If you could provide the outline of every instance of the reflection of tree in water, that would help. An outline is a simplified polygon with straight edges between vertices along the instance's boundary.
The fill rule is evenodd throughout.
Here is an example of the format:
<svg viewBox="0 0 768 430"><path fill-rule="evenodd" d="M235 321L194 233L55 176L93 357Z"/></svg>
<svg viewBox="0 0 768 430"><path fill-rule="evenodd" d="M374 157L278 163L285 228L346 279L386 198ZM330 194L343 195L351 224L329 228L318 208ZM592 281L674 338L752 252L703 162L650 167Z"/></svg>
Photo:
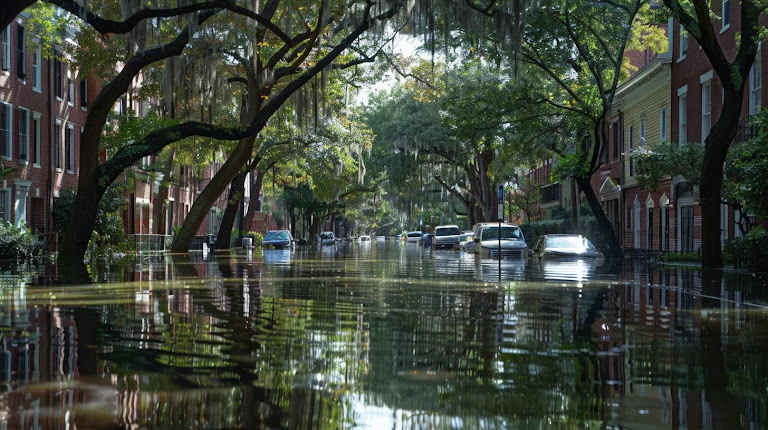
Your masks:
<svg viewBox="0 0 768 430"><path fill-rule="evenodd" d="M485 422L525 422L546 424L548 419L560 420L562 416L583 419L583 423L598 417L590 372L590 356L577 350L585 341L580 334L580 326L575 326L579 317L570 308L584 305L573 301L574 294L554 294L536 289L516 289L511 293L492 287L486 290L481 287L473 289L420 285L420 290L408 289L398 294L387 295L385 302L389 312L384 315L375 314L370 321L371 337L371 372L364 385L367 396L375 404L403 410L420 411L425 414L444 414L447 423L453 415L469 422L474 418L485 417Z"/></svg>

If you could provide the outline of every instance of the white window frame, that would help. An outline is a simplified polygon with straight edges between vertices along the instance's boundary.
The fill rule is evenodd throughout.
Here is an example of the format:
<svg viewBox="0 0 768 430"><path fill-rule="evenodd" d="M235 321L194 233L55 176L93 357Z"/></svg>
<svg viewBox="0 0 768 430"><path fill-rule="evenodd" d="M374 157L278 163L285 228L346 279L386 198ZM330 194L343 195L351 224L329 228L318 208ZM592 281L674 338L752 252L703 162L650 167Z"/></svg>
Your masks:
<svg viewBox="0 0 768 430"><path fill-rule="evenodd" d="M687 85L683 86L677 90L678 99L678 145L683 145L687 143Z"/></svg>
<svg viewBox="0 0 768 430"><path fill-rule="evenodd" d="M721 20L722 26L720 32L722 34L730 28L730 0L722 0L721 11Z"/></svg>
<svg viewBox="0 0 768 430"><path fill-rule="evenodd" d="M32 117L31 130L33 127L35 131L34 135L35 155L35 160L30 160L33 164L34 167L39 168L41 167L41 124L42 118L41 114L37 112L33 112Z"/></svg>
<svg viewBox="0 0 768 430"><path fill-rule="evenodd" d="M665 142L667 139L667 111L666 107L665 107L661 109L660 116L660 142Z"/></svg>
<svg viewBox="0 0 768 430"><path fill-rule="evenodd" d="M17 42L14 50L16 55L17 62L16 67L16 74L18 79L21 83L26 84L27 79L26 66L27 48L26 43L26 28L19 23L17 23L16 32L17 38ZM23 77L17 75L20 67L23 74ZM19 42L19 30L24 34ZM21 49L19 49L19 44L21 45Z"/></svg>
<svg viewBox="0 0 768 430"><path fill-rule="evenodd" d="M644 211L646 219L645 229L645 233L646 249L650 250L654 248L652 248L652 241L653 229L652 220L649 221L648 214L649 216L649 211L655 209L655 204L653 200L650 195L649 195L645 205L645 211ZM651 214L652 217L652 211Z"/></svg>
<svg viewBox="0 0 768 430"><path fill-rule="evenodd" d="M2 58L0 59L2 71L10 74L11 64L11 52L10 36L11 28L10 23L2 32L0 36L2 45Z"/></svg>
<svg viewBox="0 0 768 430"><path fill-rule="evenodd" d="M35 92L41 92L41 68L42 64L41 45L39 41L35 41L37 42L33 42L34 48L34 52L32 56L32 75L33 83L32 87Z"/></svg>
<svg viewBox="0 0 768 430"><path fill-rule="evenodd" d="M762 78L762 58L761 41L758 45L757 52L749 76L749 115L755 115L761 106Z"/></svg>
<svg viewBox="0 0 768 430"><path fill-rule="evenodd" d="M641 205L636 195L633 205L633 234L634 242L633 244L635 249L640 249L640 217Z"/></svg>
<svg viewBox="0 0 768 430"><path fill-rule="evenodd" d="M688 44L688 33L682 25L680 25L679 49L679 56L677 60L679 62L685 59L687 54Z"/></svg>
<svg viewBox="0 0 768 430"><path fill-rule="evenodd" d="M29 142L30 118L31 118L29 109L18 107L19 115L18 121L19 123L18 130L19 152L19 163L25 165L29 163ZM25 124L22 128L22 118L24 118ZM21 157L23 153L24 157Z"/></svg>
<svg viewBox="0 0 768 430"><path fill-rule="evenodd" d="M68 65L67 69L67 104L70 106L74 106L75 90L74 85L74 81L73 79L70 65Z"/></svg>
<svg viewBox="0 0 768 430"><path fill-rule="evenodd" d="M645 119L641 119L640 128L640 143L644 148L647 144L646 135L646 121Z"/></svg>
<svg viewBox="0 0 768 430"><path fill-rule="evenodd" d="M54 122L53 137L54 157L54 167L57 172L62 172L62 136L64 127L63 126L63 121L57 118Z"/></svg>
<svg viewBox="0 0 768 430"><path fill-rule="evenodd" d="M701 76L700 80L701 86L701 143L703 143L709 135L711 131L712 121L712 71L709 71Z"/></svg>
<svg viewBox="0 0 768 430"><path fill-rule="evenodd" d="M4 150L8 154L0 157L5 160L12 160L13 154L13 107L11 104L1 101L0 100L0 105L4 106L7 110L7 124L1 124L0 127L5 127L4 132L6 136L6 141Z"/></svg>
<svg viewBox="0 0 768 430"><path fill-rule="evenodd" d="M66 171L69 173L75 173L75 127L73 123L67 123L66 126L65 133L66 133L64 141L68 146L65 150L65 157L67 158L65 161L65 167L67 167ZM67 143L67 135L69 139Z"/></svg>

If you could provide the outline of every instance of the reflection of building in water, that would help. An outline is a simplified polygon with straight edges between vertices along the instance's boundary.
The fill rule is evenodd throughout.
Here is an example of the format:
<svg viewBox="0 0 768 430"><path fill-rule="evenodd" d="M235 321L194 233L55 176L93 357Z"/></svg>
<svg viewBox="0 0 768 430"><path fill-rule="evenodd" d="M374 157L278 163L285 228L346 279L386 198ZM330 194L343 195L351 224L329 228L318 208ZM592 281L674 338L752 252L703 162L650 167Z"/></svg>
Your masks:
<svg viewBox="0 0 768 430"><path fill-rule="evenodd" d="M675 428L716 428L716 416L729 416L748 427L755 428L762 418L755 412L765 407L765 399L750 395L748 391L731 393L733 404L720 399L713 402L704 388L716 379L736 381L741 378L752 380L760 375L739 375L749 368L749 362L761 362L761 353L743 348L753 343L743 338L760 329L760 318L754 318L758 313L745 312L743 298L745 291L751 288L751 277L725 274L717 291L703 291L702 272L681 268L640 265L631 267L624 277L635 281L619 289L608 302L612 312L620 316L615 327L610 327L610 321L598 321L593 328L593 337L598 347L597 363L600 370L597 383L601 384L606 395L607 413L611 420L634 426L671 426ZM729 366L725 358L741 350L739 369ZM723 365L713 366L700 354L709 354ZM623 344L614 341L623 335ZM603 358L605 354L621 361ZM714 336L703 335L708 329Z"/></svg>
<svg viewBox="0 0 768 430"><path fill-rule="evenodd" d="M26 304L28 292L25 280L20 278L10 280L4 277L0 294L0 328L2 332L2 350L0 354L0 421L0 428L16 429L63 428L67 425L66 416L74 411L77 388L66 384L79 376L76 363L76 329L71 312L60 308ZM17 387L27 384L34 384L47 381L59 381L63 383L61 390L51 391L27 392ZM41 410L54 410L41 415Z"/></svg>

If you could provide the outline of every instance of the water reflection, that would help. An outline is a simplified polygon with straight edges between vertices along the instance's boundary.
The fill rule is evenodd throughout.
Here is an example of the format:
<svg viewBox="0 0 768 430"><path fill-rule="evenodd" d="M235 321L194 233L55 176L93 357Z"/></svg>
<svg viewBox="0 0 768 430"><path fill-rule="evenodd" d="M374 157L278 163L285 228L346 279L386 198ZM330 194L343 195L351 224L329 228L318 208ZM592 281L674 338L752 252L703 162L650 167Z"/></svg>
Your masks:
<svg viewBox="0 0 768 430"><path fill-rule="evenodd" d="M123 273L127 282L105 282L79 287L47 286L33 270L6 271L0 281L0 323L3 342L0 357L0 428L334 428L734 428L762 428L767 421L768 361L768 289L754 277L731 273L704 273L683 268L626 264L619 273L607 277L600 270L578 265L533 267L525 262L503 261L478 261L470 254L387 242L384 246L337 246L333 252L299 247L294 253L275 250L242 254L145 259L111 269L110 277Z"/></svg>

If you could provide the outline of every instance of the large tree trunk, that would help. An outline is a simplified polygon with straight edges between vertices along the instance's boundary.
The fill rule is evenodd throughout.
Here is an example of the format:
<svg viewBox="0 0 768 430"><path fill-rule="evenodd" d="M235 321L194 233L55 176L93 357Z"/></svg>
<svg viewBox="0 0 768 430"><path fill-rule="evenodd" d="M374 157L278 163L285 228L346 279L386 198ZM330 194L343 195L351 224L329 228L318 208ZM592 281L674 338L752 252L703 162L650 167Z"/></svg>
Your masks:
<svg viewBox="0 0 768 430"><path fill-rule="evenodd" d="M168 159L164 164L162 173L163 175L163 179L160 183L158 193L155 197L153 207L154 229L154 234L168 234L171 232L167 232L167 223L166 216L167 212L166 203L168 201L169 191L169 186L173 166L173 162L176 152L175 147L174 147Z"/></svg>
<svg viewBox="0 0 768 430"><path fill-rule="evenodd" d="M722 201L721 197L723 178L723 166L731 143L735 137L741 111L740 107L743 96L743 86L738 90L724 91L725 99L721 116L711 129L710 134L705 141L705 152L702 167L700 193L702 212L702 266L706 268L713 268L722 267L721 232L720 206Z"/></svg>
<svg viewBox="0 0 768 430"><path fill-rule="evenodd" d="M15 18L18 15L26 8L33 5L37 0L4 0L2 9L0 7L0 28L5 29Z"/></svg>
<svg viewBox="0 0 768 430"><path fill-rule="evenodd" d="M474 165L469 165L464 168L470 185L469 189L479 209L477 218L477 222L497 220L496 207L497 202L495 193L489 182L488 173L488 168L495 158L495 151L487 149L476 155Z"/></svg>
<svg viewBox="0 0 768 430"><path fill-rule="evenodd" d="M216 249L230 249L231 234L237 214L241 207L241 203L244 193L244 183L246 172L242 171L234 177L231 183L226 207L220 223L219 231L216 243Z"/></svg>
<svg viewBox="0 0 768 430"><path fill-rule="evenodd" d="M603 237L607 242L607 250L606 254L614 258L622 258L622 250L613 228L599 201L596 196L594 190L591 186L589 178L575 178L580 189L584 194L596 218L600 232ZM572 197L576 199L577 195ZM574 225L573 227L578 227Z"/></svg>
<svg viewBox="0 0 768 430"><path fill-rule="evenodd" d="M255 181L252 182L251 187L251 199L249 203L247 213L244 219L243 227L249 231L252 227L253 219L255 215L257 203L260 195L264 177L266 175L266 171L261 171L257 171L257 172Z"/></svg>
<svg viewBox="0 0 768 430"><path fill-rule="evenodd" d="M240 140L233 152L218 172L214 176L195 201L181 227L171 247L171 253L187 253L191 243L198 229L211 207L249 159L253 150L255 135Z"/></svg>

